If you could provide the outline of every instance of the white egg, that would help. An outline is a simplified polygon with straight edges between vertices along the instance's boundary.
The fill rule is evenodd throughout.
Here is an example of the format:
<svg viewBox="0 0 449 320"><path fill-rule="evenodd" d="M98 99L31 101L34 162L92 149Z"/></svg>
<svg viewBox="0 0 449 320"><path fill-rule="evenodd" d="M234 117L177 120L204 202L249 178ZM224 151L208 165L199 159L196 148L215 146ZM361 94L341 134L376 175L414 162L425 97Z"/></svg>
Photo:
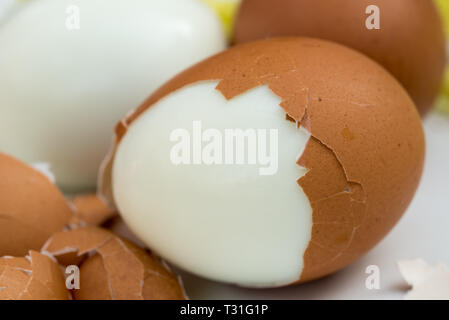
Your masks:
<svg viewBox="0 0 449 320"><path fill-rule="evenodd" d="M136 107L154 90L174 75L193 64L225 48L225 36L219 21L213 11L197 0L33 0L8 20L0 29L0 150L30 163L39 162L48 163L55 174L57 183L67 190L75 190L94 186L99 165L109 146L115 124L130 110Z"/></svg>

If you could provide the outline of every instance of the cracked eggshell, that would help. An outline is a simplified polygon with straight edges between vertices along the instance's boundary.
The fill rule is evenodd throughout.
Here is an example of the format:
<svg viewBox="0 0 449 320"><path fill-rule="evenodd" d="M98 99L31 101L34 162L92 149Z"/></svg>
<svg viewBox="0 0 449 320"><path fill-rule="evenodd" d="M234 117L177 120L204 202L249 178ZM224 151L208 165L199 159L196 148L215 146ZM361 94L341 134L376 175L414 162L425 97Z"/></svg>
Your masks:
<svg viewBox="0 0 449 320"><path fill-rule="evenodd" d="M183 300L185 296L181 281L165 264L148 252L104 229L92 227L86 227L59 233L52 236L43 248L43 252L53 256L63 265L80 264L80 290L73 290L73 296L77 300Z"/></svg>
<svg viewBox="0 0 449 320"><path fill-rule="evenodd" d="M28 256L19 258L7 256L0 258L0 300L68 300L70 296L66 288L65 281L62 271L57 263L47 256L34 251L30 251Z"/></svg>
<svg viewBox="0 0 449 320"><path fill-rule="evenodd" d="M286 36L299 36L319 38L336 42L355 49L367 55L382 65L398 79L409 93L417 106L421 115L425 115L433 105L441 87L446 60L444 31L434 1L408 0L379 0L375 1L365 0L351 0L342 2L338 0L243 0L239 10L234 33L234 42L238 44L271 37ZM380 29L368 30L364 23L370 15L365 13L367 7L374 4L380 8Z"/></svg>
<svg viewBox="0 0 449 320"><path fill-rule="evenodd" d="M107 152L113 125L132 108L137 106L153 91L177 73L199 61L226 48L226 37L219 20L212 10L197 0L115 0L113 4L107 0L40 0L32 1L8 19L0 29L0 130L0 149L19 158L28 163L41 162L49 163L55 175L57 184L70 193L95 187L99 165Z"/></svg>
<svg viewBox="0 0 449 320"><path fill-rule="evenodd" d="M73 217L73 213L68 203L62 194L47 176L22 162L8 155L0 153L0 256L8 255L13 256L22 256L27 254L30 249L38 250L53 233L63 230Z"/></svg>
<svg viewBox="0 0 449 320"><path fill-rule="evenodd" d="M70 199L70 203L71 203L74 209L75 215L74 219L72 220L72 224L85 224L93 226L99 226L116 216L117 212L109 207L97 194L85 194L83 195L77 195Z"/></svg>
<svg viewBox="0 0 449 320"><path fill-rule="evenodd" d="M134 112L116 126L116 145L104 164L100 182L103 195L115 203L130 228L153 250L169 261L196 274L217 280L255 287L270 287L308 281L333 273L354 261L378 243L393 227L404 213L413 197L420 180L424 163L425 141L420 118L412 101L403 88L389 73L364 55L343 46L326 41L304 38L275 38L238 46L204 61L178 75L154 93ZM155 133L162 128L163 122L156 119L156 132L147 122L172 107L170 103L181 97L182 103L178 103L180 119L189 119L202 100L206 104L201 120L220 117L237 126L245 122L251 128L259 117L271 119L280 128L289 123L294 129L295 123L310 134L303 151L299 149L300 135L296 136L298 144L293 154L300 154L300 158L288 158L283 165L308 169L302 176L297 172L286 177L294 183L298 196L305 194L307 200L298 202L287 186L266 193L255 184L258 201L248 210L238 207L249 188L242 187L242 194L225 195L225 205L236 205L235 211L224 212L223 222L232 217L232 227L211 230L207 228L212 212L220 212L221 207L206 207L209 198L223 185L222 181L233 181L231 192L252 180L264 183L256 177L243 179L227 174L208 181L199 173L178 193L173 193L177 184L184 185L183 173L167 172L165 179L153 180L150 174L161 172L169 159L151 149L148 157L133 158L134 150L147 150L153 140L162 139ZM214 106L223 102L211 92L216 91L231 104L227 107L250 108L252 96L256 105L270 104L271 109L259 110L263 114L247 113L242 120ZM283 220L285 212L293 209L301 219L297 220L296 232L283 233L273 225L289 228L292 220ZM300 242L287 245L274 245L273 256L265 257L263 252L270 246L266 239ZM272 220L264 207L275 199L283 200L275 212L279 218ZM264 278L265 262L280 259L272 264L272 272L278 268L279 274ZM253 226L260 222L265 232L253 228L248 234L243 231L248 219ZM202 254L203 246L213 244L220 239L220 245L212 249L213 255ZM243 239L234 247L226 247L226 240ZM155 239L155 233L164 226L165 238ZM292 264L288 276L282 271L286 261ZM306 244L306 251L292 251L293 246ZM150 166L150 161L161 158L161 167ZM201 223L194 225L187 223L202 214ZM198 90L190 102L184 95L193 91ZM195 239L201 239L194 248L188 247ZM259 278L242 279L242 274ZM169 143L168 135L159 145ZM174 117L165 117L177 125ZM156 190L166 190L167 194L159 194ZM262 225L266 219L274 224ZM240 270L231 275L228 270ZM195 254L184 257L184 252ZM175 237L179 231L184 236ZM277 117L278 110L284 117ZM301 232L301 239L294 238ZM138 140L138 132L144 140Z"/></svg>
<svg viewBox="0 0 449 320"><path fill-rule="evenodd" d="M129 228L120 216L116 216L104 223L103 227L108 230L115 234L121 238L129 241L137 245L142 248L146 248L146 245L139 239L136 236Z"/></svg>

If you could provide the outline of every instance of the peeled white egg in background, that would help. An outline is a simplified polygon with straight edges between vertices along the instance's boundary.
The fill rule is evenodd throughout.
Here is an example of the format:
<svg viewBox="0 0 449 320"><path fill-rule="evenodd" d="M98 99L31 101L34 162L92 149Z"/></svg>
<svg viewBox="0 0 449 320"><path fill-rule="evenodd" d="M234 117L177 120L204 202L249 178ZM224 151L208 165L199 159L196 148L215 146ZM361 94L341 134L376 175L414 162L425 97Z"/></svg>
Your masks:
<svg viewBox="0 0 449 320"><path fill-rule="evenodd" d="M114 126L128 111L136 107L154 90L174 75L193 64L225 48L227 39L219 20L213 10L197 0L32 0L0 27L0 150L15 156L29 163L42 162L50 164L58 185L72 191L95 186L98 168L109 146Z"/></svg>

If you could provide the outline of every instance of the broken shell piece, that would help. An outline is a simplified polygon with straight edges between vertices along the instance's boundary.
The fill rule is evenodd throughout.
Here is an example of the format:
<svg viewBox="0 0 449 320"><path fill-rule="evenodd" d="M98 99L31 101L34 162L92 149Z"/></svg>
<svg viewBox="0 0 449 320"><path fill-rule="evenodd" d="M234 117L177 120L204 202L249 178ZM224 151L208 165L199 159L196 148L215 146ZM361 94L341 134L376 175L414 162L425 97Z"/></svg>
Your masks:
<svg viewBox="0 0 449 320"><path fill-rule="evenodd" d="M103 168L101 186L102 195L112 201L131 230L151 248L169 262L194 274L214 280L251 287L274 287L317 279L345 267L377 244L399 220L412 199L421 177L425 150L424 136L420 118L412 101L401 85L379 65L362 54L337 44L316 39L298 38L275 38L237 46L204 61L183 72L156 91L137 109L117 125L115 145ZM230 152L226 152L226 140L231 141ZM236 153L244 158L238 165Z"/></svg>
<svg viewBox="0 0 449 320"><path fill-rule="evenodd" d="M74 208L75 213L75 217L72 221L72 223L76 224L85 222L88 225L97 226L101 225L111 218L118 214L116 211L111 209L102 199L95 194L87 194L73 197L70 201Z"/></svg>
<svg viewBox="0 0 449 320"><path fill-rule="evenodd" d="M63 257L62 264L75 264L80 262L68 258L70 253L72 259L76 256L86 258L80 264L80 289L73 292L74 298L78 300L156 300L160 299L167 300L176 300L185 299L185 295L179 279L167 267L151 254L129 242L118 237L112 233L100 228L86 227L70 231L57 233L44 246L43 251L53 255L58 261Z"/></svg>
<svg viewBox="0 0 449 320"><path fill-rule="evenodd" d="M399 261L398 266L399 270L405 280L412 288L405 297L406 300L449 300L449 268L443 264L439 264L435 266L429 266L423 259L414 259L416 260Z"/></svg>
<svg viewBox="0 0 449 320"><path fill-rule="evenodd" d="M5 154L0 153L0 256L25 256L29 250L39 250L48 238L55 232L62 231L72 218L73 213L68 203L62 194L46 175L18 160Z"/></svg>
<svg viewBox="0 0 449 320"><path fill-rule="evenodd" d="M30 251L29 256L20 258L8 257L4 257L0 258L0 300L68 300L70 296L66 288L63 274L58 264L47 256L34 251Z"/></svg>
<svg viewBox="0 0 449 320"><path fill-rule="evenodd" d="M137 245L142 248L146 248L146 245L139 239L136 236L129 228L120 216L116 216L108 221L104 224L104 228L108 229L110 231L119 236L120 238L125 239Z"/></svg>
<svg viewBox="0 0 449 320"><path fill-rule="evenodd" d="M18 0L14 2L28 2L15 14L9 15L0 32L0 150L8 152L28 162L42 161L51 163L59 186L70 193L95 186L98 168L107 150L110 140L111 128L129 109L137 106L148 94L177 73L201 60L226 48L226 36L218 18L213 11L198 0L114 0L114 5L108 0L47 0L31 1Z"/></svg>

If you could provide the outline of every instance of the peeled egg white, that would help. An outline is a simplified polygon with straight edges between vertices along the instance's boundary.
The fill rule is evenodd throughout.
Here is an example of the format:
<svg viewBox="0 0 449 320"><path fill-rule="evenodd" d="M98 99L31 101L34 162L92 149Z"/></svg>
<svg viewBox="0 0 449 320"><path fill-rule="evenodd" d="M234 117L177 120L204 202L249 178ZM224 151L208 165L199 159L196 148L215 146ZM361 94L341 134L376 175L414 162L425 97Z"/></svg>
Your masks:
<svg viewBox="0 0 449 320"><path fill-rule="evenodd" d="M303 256L310 240L312 225L312 210L308 198L296 182L306 173L306 169L296 165L310 137L309 133L286 119L286 112L279 107L281 100L266 86L258 87L228 101L216 88L218 81L193 84L172 93L147 110L131 126L118 147L114 160L113 177L114 199L127 225L146 243L164 258L188 271L216 280L253 287L268 287L284 285L295 281L303 268ZM193 123L201 120L203 133L212 128L224 132L230 128L246 130L276 130L278 134L278 149L270 141L270 148L277 149L278 162L271 174L261 174L260 169L268 166L246 162L239 165L209 165L203 162L191 165L174 163L170 155L176 144L170 138L175 130L188 130L192 139L192 159L194 155L194 134Z"/></svg>
<svg viewBox="0 0 449 320"><path fill-rule="evenodd" d="M108 148L115 123L130 110L136 107L154 90L174 75L193 64L225 48L225 35L218 19L211 9L195 0L34 0L10 18L0 29L0 150L13 155L29 163L41 162L49 164L56 177L56 182L66 190L75 190L94 186L99 165Z"/></svg>

